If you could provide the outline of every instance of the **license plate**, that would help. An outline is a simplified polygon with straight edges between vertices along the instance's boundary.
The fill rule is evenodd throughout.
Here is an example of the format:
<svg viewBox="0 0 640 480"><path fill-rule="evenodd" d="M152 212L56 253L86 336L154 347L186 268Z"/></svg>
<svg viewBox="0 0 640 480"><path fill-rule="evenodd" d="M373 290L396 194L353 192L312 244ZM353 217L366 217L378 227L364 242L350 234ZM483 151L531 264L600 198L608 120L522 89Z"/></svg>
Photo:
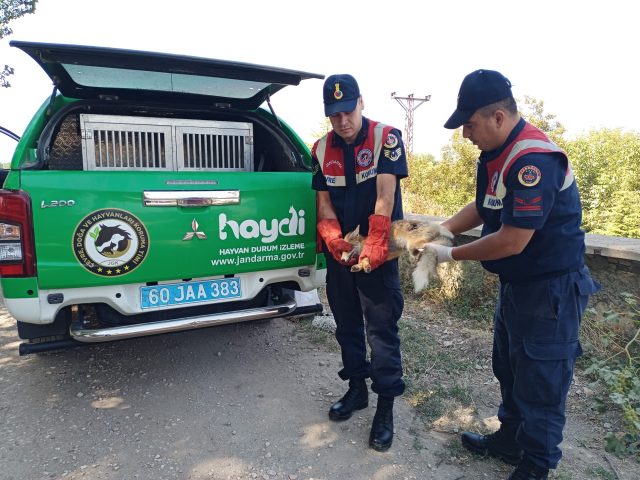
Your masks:
<svg viewBox="0 0 640 480"><path fill-rule="evenodd" d="M209 302L241 297L241 283L239 278L227 278L205 281L183 282L180 283L140 287L141 302L141 308L143 309Z"/></svg>

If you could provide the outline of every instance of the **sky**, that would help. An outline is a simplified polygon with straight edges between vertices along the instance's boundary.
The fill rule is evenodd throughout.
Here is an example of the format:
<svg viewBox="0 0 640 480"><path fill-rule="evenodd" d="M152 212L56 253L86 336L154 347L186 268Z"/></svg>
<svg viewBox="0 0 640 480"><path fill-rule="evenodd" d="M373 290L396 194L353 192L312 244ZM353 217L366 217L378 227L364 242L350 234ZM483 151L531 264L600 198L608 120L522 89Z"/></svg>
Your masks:
<svg viewBox="0 0 640 480"><path fill-rule="evenodd" d="M429 1L333 0L236 0L229 2L198 0L163 2L155 0L38 0L35 13L10 22L13 34L0 40L0 64L13 66L12 88L0 88L0 125L21 135L34 112L52 92L51 81L30 57L17 48L8 47L11 40L90 45L180 54L266 65L323 74L350 73L358 79L367 117L404 129L406 112L390 94L432 98L414 110L414 153L431 153L439 159L441 148L449 142L452 132L442 126L455 108L458 89L465 75L479 68L498 70L511 80L515 98L530 96L543 101L546 113L551 113L566 127L569 138L598 128L619 128L640 132L640 66L638 62L640 3L626 0L566 2L555 0L521 2L514 0L433 0ZM324 122L321 79L308 79L296 87L286 87L271 98L275 111L306 141L311 143ZM0 135L0 163L9 162L16 143Z"/></svg>

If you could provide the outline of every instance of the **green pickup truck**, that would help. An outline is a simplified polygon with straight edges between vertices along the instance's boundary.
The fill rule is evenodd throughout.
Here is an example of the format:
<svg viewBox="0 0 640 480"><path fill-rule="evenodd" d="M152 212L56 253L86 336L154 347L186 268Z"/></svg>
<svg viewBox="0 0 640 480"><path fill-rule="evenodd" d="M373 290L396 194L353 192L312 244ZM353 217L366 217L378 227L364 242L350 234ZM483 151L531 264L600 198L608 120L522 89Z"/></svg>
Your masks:
<svg viewBox="0 0 640 480"><path fill-rule="evenodd" d="M326 268L317 240L315 194L311 188L310 153L305 143L272 111L271 96L284 87L323 75L228 61L119 49L12 41L11 45L31 56L53 80L53 94L45 101L20 138L0 194L0 284L6 306L17 321L21 354L243 321L318 313L322 308L319 302L301 306L296 299L324 284Z"/></svg>

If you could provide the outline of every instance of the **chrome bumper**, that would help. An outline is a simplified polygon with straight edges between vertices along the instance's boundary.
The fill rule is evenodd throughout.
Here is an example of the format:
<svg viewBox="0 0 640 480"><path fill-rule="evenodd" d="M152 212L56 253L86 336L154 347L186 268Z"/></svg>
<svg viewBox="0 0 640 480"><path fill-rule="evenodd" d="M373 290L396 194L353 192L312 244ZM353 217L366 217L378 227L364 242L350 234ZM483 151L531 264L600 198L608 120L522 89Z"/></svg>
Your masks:
<svg viewBox="0 0 640 480"><path fill-rule="evenodd" d="M288 298L284 303L270 306L222 313L162 321L95 329L84 329L80 323L72 323L69 331L72 338L78 341L86 343L96 343L159 334L202 328L217 325L287 316L296 310L297 305L294 299Z"/></svg>

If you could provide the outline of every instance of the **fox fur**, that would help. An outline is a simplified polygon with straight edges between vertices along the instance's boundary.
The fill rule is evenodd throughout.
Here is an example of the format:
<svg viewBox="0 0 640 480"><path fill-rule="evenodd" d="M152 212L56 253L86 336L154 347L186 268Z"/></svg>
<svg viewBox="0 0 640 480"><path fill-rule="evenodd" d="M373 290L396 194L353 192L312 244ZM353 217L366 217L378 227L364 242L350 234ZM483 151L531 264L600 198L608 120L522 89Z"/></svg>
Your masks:
<svg viewBox="0 0 640 480"><path fill-rule="evenodd" d="M448 246L453 246L453 235L446 229L435 222L408 220L402 220L392 221L389 242L389 251L387 260L395 259L404 254L408 254L415 266L412 276L415 292L417 293L428 287L430 280L437 277L437 253L426 244L433 243ZM342 253L342 260L347 261L354 258L359 258L367 237L359 234L359 226L347 234L343 238L354 247L352 251ZM358 272L363 270L368 274L371 270L368 258L364 259L351 267L351 272Z"/></svg>

